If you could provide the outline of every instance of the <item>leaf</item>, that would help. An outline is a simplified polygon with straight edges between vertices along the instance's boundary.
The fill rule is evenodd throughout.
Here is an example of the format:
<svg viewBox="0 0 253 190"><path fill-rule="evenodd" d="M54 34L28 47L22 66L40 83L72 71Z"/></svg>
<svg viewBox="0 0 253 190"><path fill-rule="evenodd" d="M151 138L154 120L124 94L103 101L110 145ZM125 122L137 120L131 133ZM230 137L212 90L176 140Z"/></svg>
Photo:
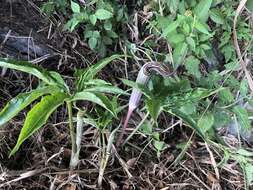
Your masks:
<svg viewBox="0 0 253 190"><path fill-rule="evenodd" d="M217 24L224 24L225 22L224 16L223 16L221 11L219 10L221 9L212 9L210 12L210 17L214 23L215 22Z"/></svg>
<svg viewBox="0 0 253 190"><path fill-rule="evenodd" d="M128 93L127 93L121 89L117 87L113 86L106 85L108 86L101 86L89 87L83 90L83 91L88 92L94 92L98 93L96 92L105 93L117 94L121 94L128 95Z"/></svg>
<svg viewBox="0 0 253 190"><path fill-rule="evenodd" d="M79 4L73 1L71 1L71 10L75 13L80 13L80 8Z"/></svg>
<svg viewBox="0 0 253 190"><path fill-rule="evenodd" d="M135 82L125 79L121 79L121 80L124 84L133 88L134 89L136 89L142 92L144 96L145 95L147 98L151 98L152 96L150 92L146 86L145 88L145 85L138 84Z"/></svg>
<svg viewBox="0 0 253 190"><path fill-rule="evenodd" d="M196 77L196 78L200 78L201 76L201 72L200 74L199 67L200 61L196 58L193 56L191 56L187 58L185 62L186 62L185 64L186 70L187 68L188 73Z"/></svg>
<svg viewBox="0 0 253 190"><path fill-rule="evenodd" d="M94 15L90 15L89 18L92 25L95 25L97 21L97 19L96 15L92 14Z"/></svg>
<svg viewBox="0 0 253 190"><path fill-rule="evenodd" d="M164 111L165 111L171 114L176 116L177 117L181 119L192 128L195 129L199 136L203 138L204 140L205 135L203 133L198 127L196 121L189 115L184 113L177 109L165 108L164 107Z"/></svg>
<svg viewBox="0 0 253 190"><path fill-rule="evenodd" d="M93 37L91 37L90 39L89 37L88 43L90 48L93 50L96 48L97 44L97 38Z"/></svg>
<svg viewBox="0 0 253 190"><path fill-rule="evenodd" d="M233 109L233 111L236 115L240 125L240 129L244 130L242 131L247 131L251 129L251 126L247 110L244 108L239 106L235 106Z"/></svg>
<svg viewBox="0 0 253 190"><path fill-rule="evenodd" d="M154 98L150 99L147 99L146 106L147 106L147 110L148 110L152 118L156 123L157 121L157 119L162 110L161 103L159 99L160 98Z"/></svg>
<svg viewBox="0 0 253 190"><path fill-rule="evenodd" d="M41 96L46 94L53 93L60 90L55 86L49 86L47 87L39 88L26 93L21 93L14 98L10 100L0 113L0 126L1 126L17 115L19 112L25 108L35 100Z"/></svg>
<svg viewBox="0 0 253 190"><path fill-rule="evenodd" d="M183 61L185 56L186 56L188 50L188 46L187 43L180 43L179 45L178 43L173 52L173 59L175 63L175 66L179 65Z"/></svg>
<svg viewBox="0 0 253 190"><path fill-rule="evenodd" d="M246 180L247 186L248 187L250 187L251 183L253 180L253 165L251 163L247 162L244 167Z"/></svg>
<svg viewBox="0 0 253 190"><path fill-rule="evenodd" d="M198 31L208 35L210 35L209 30L208 32L209 29L207 25L202 23L198 21L196 21L195 26L195 27Z"/></svg>
<svg viewBox="0 0 253 190"><path fill-rule="evenodd" d="M246 6L248 10L249 9L253 14L253 0L247 0Z"/></svg>
<svg viewBox="0 0 253 190"><path fill-rule="evenodd" d="M95 14L97 18L101 20L105 20L110 18L114 15L112 13L104 9L98 9Z"/></svg>
<svg viewBox="0 0 253 190"><path fill-rule="evenodd" d="M54 94L43 97L41 101L34 106L28 113L24 123L24 125L20 132L18 140L15 146L12 150L10 154L10 156L11 156L16 153L19 148L23 142L46 123L49 117L64 101L67 97L68 96L64 93L59 92Z"/></svg>
<svg viewBox="0 0 253 190"><path fill-rule="evenodd" d="M229 103L233 103L235 101L234 97L229 88L225 88L218 93L218 97L220 98L221 102L225 104Z"/></svg>
<svg viewBox="0 0 253 190"><path fill-rule="evenodd" d="M18 61L7 59L0 58L0 67L1 67L18 70L26 73L31 74L35 76L40 79L46 83L50 85L54 85L58 84L56 82L50 74L49 72L37 66L25 61Z"/></svg>
<svg viewBox="0 0 253 190"><path fill-rule="evenodd" d="M80 100L89 101L93 103L97 104L101 106L107 110L114 116L116 117L116 114L113 106L111 102L106 96L102 95L103 94L89 92L83 91L84 92L79 92L74 95L70 100L71 101L75 101Z"/></svg>
<svg viewBox="0 0 253 190"><path fill-rule="evenodd" d="M206 22L206 21L208 18L209 10L211 6L212 2L212 0L200 0L196 7L195 7L194 11L195 15L199 18L198 19L204 22Z"/></svg>
<svg viewBox="0 0 253 190"><path fill-rule="evenodd" d="M194 51L195 51L196 45L194 39L191 37L187 37L186 40L188 44L192 49Z"/></svg>
<svg viewBox="0 0 253 190"><path fill-rule="evenodd" d="M208 131L210 130L214 123L214 118L213 114L209 113L208 113L204 115L200 117L200 118L197 123L198 128L202 131L203 135L204 134Z"/></svg>
<svg viewBox="0 0 253 190"><path fill-rule="evenodd" d="M175 44L182 43L184 40L185 42L185 35L178 33L177 34L169 35L165 38L171 43L177 45Z"/></svg>
<svg viewBox="0 0 253 190"><path fill-rule="evenodd" d="M168 34L175 31L179 25L179 22L175 21L171 23L164 29L162 36L164 37L168 36Z"/></svg>
<svg viewBox="0 0 253 190"><path fill-rule="evenodd" d="M84 81L85 80L87 81L94 78L98 72L99 72L107 65L111 62L116 59L118 59L122 57L124 57L124 55L120 55L117 54L113 55L107 58L105 58L101 60L97 63L94 65L93 65L83 72Z"/></svg>

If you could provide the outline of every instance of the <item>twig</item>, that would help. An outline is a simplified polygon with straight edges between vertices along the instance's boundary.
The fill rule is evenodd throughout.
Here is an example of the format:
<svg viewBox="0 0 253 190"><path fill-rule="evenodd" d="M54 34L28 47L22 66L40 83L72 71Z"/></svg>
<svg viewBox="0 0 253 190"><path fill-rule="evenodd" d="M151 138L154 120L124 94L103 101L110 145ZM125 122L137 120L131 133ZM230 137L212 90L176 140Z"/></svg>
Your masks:
<svg viewBox="0 0 253 190"><path fill-rule="evenodd" d="M249 86L250 89L253 93L253 81L248 70L247 70L245 61L243 59L240 48L238 42L236 28L238 17L244 8L247 1L248 0L241 0L238 7L237 8L235 16L233 22L233 41L234 45L239 61L240 64L242 68L245 73Z"/></svg>

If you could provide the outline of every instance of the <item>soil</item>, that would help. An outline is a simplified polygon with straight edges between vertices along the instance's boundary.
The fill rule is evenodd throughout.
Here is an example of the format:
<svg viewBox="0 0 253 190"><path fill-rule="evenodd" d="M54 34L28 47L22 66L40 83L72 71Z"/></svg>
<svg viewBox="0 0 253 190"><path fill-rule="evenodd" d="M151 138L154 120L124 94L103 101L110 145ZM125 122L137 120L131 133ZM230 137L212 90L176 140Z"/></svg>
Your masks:
<svg viewBox="0 0 253 190"><path fill-rule="evenodd" d="M216 170L213 166L212 157L218 162L223 159L219 151L213 146L209 147L194 135L193 131L183 126L179 126L166 132L162 138L169 144L160 156L145 138L134 138L124 149L116 148L110 159L104 175L103 189L161 189L165 190L220 189L243 189L243 176L240 170L233 162L229 163L221 170ZM101 150L98 144L98 130L89 126L85 128L80 157L81 161L77 169L73 171L69 171L69 162L71 151L70 139L66 122L66 112L65 108L60 108L51 118L49 123L41 130L26 141L15 155L9 158L8 154L16 142L25 117L25 111L20 114L8 124L0 129L0 189L7 190L27 190L62 189L66 190L85 189L97 189L97 181L101 157ZM43 58L35 63L49 69L58 71L64 75L73 75L73 67L84 67L96 60L96 56L91 53L86 44L82 43L78 35L62 32L59 23L50 20L38 10L42 1L10 1L0 0L0 53L2 57L8 57L21 60L34 61ZM19 93L29 90L36 84L36 80L29 76L16 71L3 70L0 76L0 107L4 107L4 103ZM113 82L124 75L123 71L114 65L100 75ZM182 148L189 141L193 142L185 153ZM166 118L165 126L169 122L173 122L173 118ZM135 121L141 120L136 116Z"/></svg>

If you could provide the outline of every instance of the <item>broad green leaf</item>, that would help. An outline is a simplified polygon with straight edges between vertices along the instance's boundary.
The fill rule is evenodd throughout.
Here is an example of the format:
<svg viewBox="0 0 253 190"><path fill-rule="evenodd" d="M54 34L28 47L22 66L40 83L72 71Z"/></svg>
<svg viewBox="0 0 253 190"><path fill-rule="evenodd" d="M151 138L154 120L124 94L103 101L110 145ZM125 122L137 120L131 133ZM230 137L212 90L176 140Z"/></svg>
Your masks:
<svg viewBox="0 0 253 190"><path fill-rule="evenodd" d="M10 156L16 153L23 142L44 125L47 121L49 117L60 105L64 103L64 101L67 97L68 96L64 93L59 92L51 95L48 95L42 98L42 100L38 103L29 111L25 120L24 125L21 130L18 140L15 146L12 150L10 154Z"/></svg>
<svg viewBox="0 0 253 190"><path fill-rule="evenodd" d="M96 15L92 14L94 15L90 15L89 18L92 25L95 25L97 21L97 19Z"/></svg>
<svg viewBox="0 0 253 190"><path fill-rule="evenodd" d="M199 68L200 61L196 58L193 56L191 56L187 58L185 62L185 66L187 70L188 73L196 77L196 78L200 78L201 76L201 74Z"/></svg>
<svg viewBox="0 0 253 190"><path fill-rule="evenodd" d="M229 114L222 110L215 110L213 111L214 115L214 126L215 128L219 128L223 127L228 126L228 124L232 122L232 118Z"/></svg>
<svg viewBox="0 0 253 190"><path fill-rule="evenodd" d="M210 130L214 123L214 118L213 114L209 113L208 113L204 115L200 117L200 118L197 123L198 128L202 131L203 135L204 134Z"/></svg>
<svg viewBox="0 0 253 190"><path fill-rule="evenodd" d="M190 46L193 51L195 51L196 45L194 39L191 37L187 37L186 40L189 46Z"/></svg>
<svg viewBox="0 0 253 190"><path fill-rule="evenodd" d="M242 97L246 97L248 92L248 83L245 79L241 81L240 86L240 93Z"/></svg>
<svg viewBox="0 0 253 190"><path fill-rule="evenodd" d="M154 121L156 122L158 117L162 110L161 103L159 99L160 98L153 98L151 99L147 99L146 105L147 107L147 109L149 112Z"/></svg>
<svg viewBox="0 0 253 190"><path fill-rule="evenodd" d="M104 29L109 31L112 30L112 24L109 20L105 22L104 25Z"/></svg>
<svg viewBox="0 0 253 190"><path fill-rule="evenodd" d="M110 100L105 96L101 94L97 93L90 92L84 91L83 92L79 92L74 95L70 100L71 101L79 101L77 100L89 101L93 103L97 104L101 106L107 110L114 116L116 117L116 114L113 106Z"/></svg>
<svg viewBox="0 0 253 190"><path fill-rule="evenodd" d="M113 15L111 12L104 9L98 9L95 13L96 17L101 20L105 20L111 18Z"/></svg>
<svg viewBox="0 0 253 190"><path fill-rule="evenodd" d="M219 10L221 9L212 9L210 12L210 17L214 23L215 22L217 24L224 24L225 22L224 16L223 16L221 11Z"/></svg>
<svg viewBox="0 0 253 190"><path fill-rule="evenodd" d="M178 33L177 34L169 35L165 38L172 44L176 44L175 45L179 43L183 43L181 42L185 41L185 35Z"/></svg>
<svg viewBox="0 0 253 190"><path fill-rule="evenodd" d="M182 43L178 44L175 48L173 52L173 58L175 65L175 67L182 63L182 62L184 59L187 53L188 49L188 47L187 43Z"/></svg>
<svg viewBox="0 0 253 190"><path fill-rule="evenodd" d="M200 135L203 139L205 135L202 132L198 127L196 121L189 115L184 113L177 109L165 108L164 107L164 111L165 111L181 119L192 128L195 129L199 136Z"/></svg>
<svg viewBox="0 0 253 190"><path fill-rule="evenodd" d="M35 76L40 79L46 83L50 85L56 85L57 83L54 79L50 74L49 72L35 65L25 61L15 61L13 60L0 58L0 67L1 67L18 70L24 72L31 74Z"/></svg>
<svg viewBox="0 0 253 190"><path fill-rule="evenodd" d="M208 25L202 23L198 21L196 21L195 26L195 27L198 31L208 35L210 35L209 31L207 30L209 30Z"/></svg>
<svg viewBox="0 0 253 190"><path fill-rule="evenodd" d="M200 0L196 7L195 7L194 11L195 15L199 18L198 19L204 22L206 22L208 18L209 12L210 6L211 8L212 0Z"/></svg>
<svg viewBox="0 0 253 190"><path fill-rule="evenodd" d="M80 8L79 4L73 1L71 1L71 10L75 13L80 13Z"/></svg>
<svg viewBox="0 0 253 190"><path fill-rule="evenodd" d="M168 36L169 33L170 35L170 33L175 31L179 25L179 22L175 21L171 23L164 29L162 36L163 34L163 38L164 37Z"/></svg>
<svg viewBox="0 0 253 190"><path fill-rule="evenodd" d="M247 131L252 128L251 127L251 126L247 110L244 108L240 106L235 106L233 109L233 111L236 115L239 123L240 125L240 129L242 129L242 131Z"/></svg>
<svg viewBox="0 0 253 190"><path fill-rule="evenodd" d="M26 93L21 93L14 98L10 100L0 113L0 126L1 126L17 115L18 113L29 105L35 100L41 96L46 94L53 93L60 90L55 86L49 86L47 87L39 88Z"/></svg>
<svg viewBox="0 0 253 190"><path fill-rule="evenodd" d="M247 0L246 6L253 14L253 0Z"/></svg>
<svg viewBox="0 0 253 190"><path fill-rule="evenodd" d="M88 43L90 48L93 50L96 48L97 44L97 38L93 37L91 37L90 39L89 37Z"/></svg>
<svg viewBox="0 0 253 190"><path fill-rule="evenodd" d="M229 103L233 103L235 101L234 97L229 88L224 88L223 90L219 91L218 96L222 103L226 104Z"/></svg>

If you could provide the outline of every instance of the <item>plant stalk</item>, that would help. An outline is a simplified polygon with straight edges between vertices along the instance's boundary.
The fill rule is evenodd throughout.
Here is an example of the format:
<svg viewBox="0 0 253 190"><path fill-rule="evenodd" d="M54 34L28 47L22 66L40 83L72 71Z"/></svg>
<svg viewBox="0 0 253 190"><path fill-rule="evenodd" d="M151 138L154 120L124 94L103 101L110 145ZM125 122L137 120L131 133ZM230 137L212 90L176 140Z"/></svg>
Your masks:
<svg viewBox="0 0 253 190"><path fill-rule="evenodd" d="M72 160L77 150L76 143L76 137L73 123L73 119L72 104L70 101L67 101L68 117L69 128L71 140L71 153L70 168L73 169L74 169L74 166L72 164Z"/></svg>

